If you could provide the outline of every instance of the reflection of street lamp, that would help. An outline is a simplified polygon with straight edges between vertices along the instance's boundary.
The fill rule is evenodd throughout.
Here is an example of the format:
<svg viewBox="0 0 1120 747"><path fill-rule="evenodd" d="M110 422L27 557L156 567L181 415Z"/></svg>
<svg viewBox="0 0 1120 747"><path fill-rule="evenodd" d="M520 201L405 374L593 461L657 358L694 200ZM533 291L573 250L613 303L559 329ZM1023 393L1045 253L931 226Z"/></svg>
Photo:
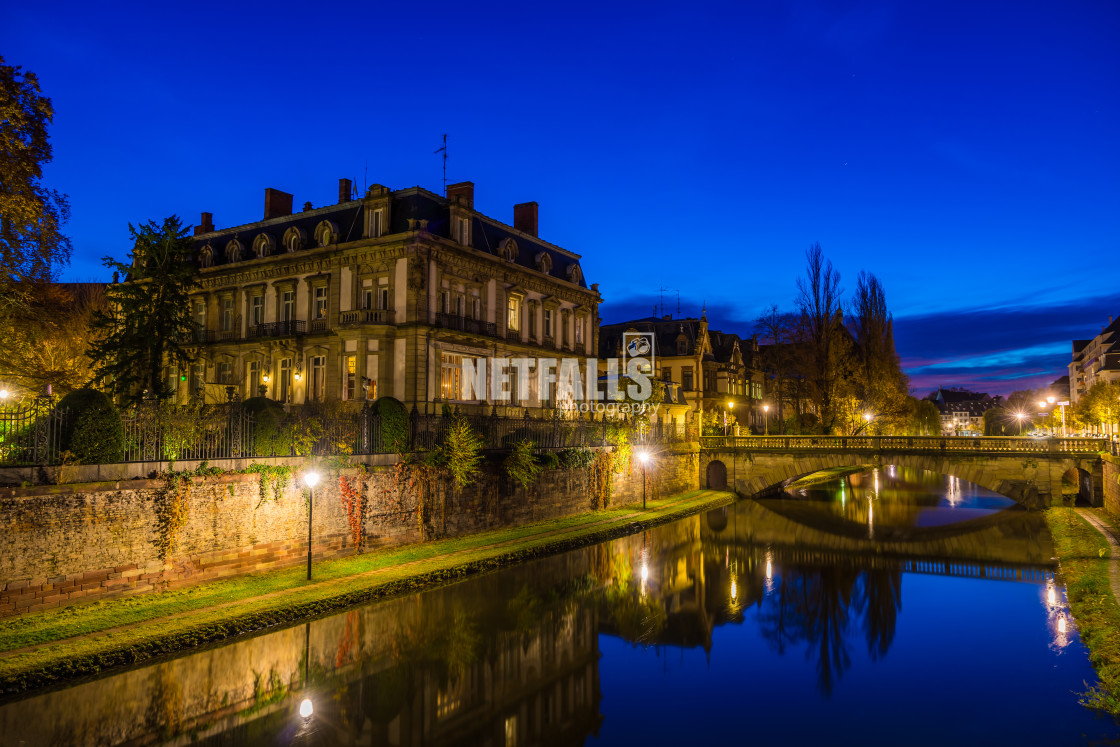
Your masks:
<svg viewBox="0 0 1120 747"><path fill-rule="evenodd" d="M769 407L768 403L763 405L764 415L764 435L768 436L768 411Z"/></svg>
<svg viewBox="0 0 1120 747"><path fill-rule="evenodd" d="M643 500L643 510L646 509L646 467L650 457L648 451L642 451L637 455L642 465Z"/></svg>
<svg viewBox="0 0 1120 747"><path fill-rule="evenodd" d="M308 508L309 512L308 525L308 543L307 566L307 579L311 581L312 575L312 528L314 488L320 478L320 474L313 470L304 473L303 480L309 489L309 497Z"/></svg>

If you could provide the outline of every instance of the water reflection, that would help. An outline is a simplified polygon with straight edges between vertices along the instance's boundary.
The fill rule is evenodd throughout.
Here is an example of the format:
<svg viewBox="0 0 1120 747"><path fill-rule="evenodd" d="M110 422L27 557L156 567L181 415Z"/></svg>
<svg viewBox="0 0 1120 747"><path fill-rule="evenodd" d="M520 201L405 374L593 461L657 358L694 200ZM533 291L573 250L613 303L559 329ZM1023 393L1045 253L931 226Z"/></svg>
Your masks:
<svg viewBox="0 0 1120 747"><path fill-rule="evenodd" d="M0 734L6 744L115 744L119 743L413 745L445 744L576 745L597 734L605 720L630 718L620 710L601 714L600 666L632 667L638 660L601 659L601 635L630 643L636 657L651 648L703 649L709 657L733 655L715 645L720 629L758 641L789 671L806 658L813 665L811 687L828 700L859 661L876 665L889 657L902 627L903 577L969 582L1037 584L1051 651L1078 650L1061 589L1051 573L1051 552L1040 517L1021 510L993 510L999 499L944 480L940 496L928 477L891 467L768 501L747 501L611 542L480 577L449 587L389 601L0 706ZM960 521L923 521L921 510L955 511ZM878 682L880 697L888 697L899 682ZM972 598L969 614L984 614L983 599ZM1041 624L1009 617L1007 625Z"/></svg>

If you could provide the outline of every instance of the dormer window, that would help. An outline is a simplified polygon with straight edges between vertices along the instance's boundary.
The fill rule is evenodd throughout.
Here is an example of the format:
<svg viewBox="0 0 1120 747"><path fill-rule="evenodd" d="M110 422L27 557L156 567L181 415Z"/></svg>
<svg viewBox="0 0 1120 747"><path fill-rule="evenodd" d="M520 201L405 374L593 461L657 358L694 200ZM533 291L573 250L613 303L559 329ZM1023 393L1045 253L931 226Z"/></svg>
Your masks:
<svg viewBox="0 0 1120 747"><path fill-rule="evenodd" d="M201 248L199 255L199 263L202 268L210 268L213 264L213 249L208 243Z"/></svg>
<svg viewBox="0 0 1120 747"><path fill-rule="evenodd" d="M454 240L465 246L471 246L470 225L470 219L465 217L456 217L454 224Z"/></svg>
<svg viewBox="0 0 1120 747"><path fill-rule="evenodd" d="M264 258L271 254L274 244L272 237L270 235L262 233L255 238L253 244L254 255L258 258Z"/></svg>
<svg viewBox="0 0 1120 747"><path fill-rule="evenodd" d="M286 252L293 253L302 249L305 243L305 234L303 230L295 227L291 227L284 233L283 242Z"/></svg>
<svg viewBox="0 0 1120 747"><path fill-rule="evenodd" d="M579 286L582 281L582 272L580 266L577 264L570 264L567 268L566 272L568 281Z"/></svg>
<svg viewBox="0 0 1120 747"><path fill-rule="evenodd" d="M236 262L241 259L242 251L242 247L238 239L235 238L227 243L225 253L227 262Z"/></svg>
<svg viewBox="0 0 1120 747"><path fill-rule="evenodd" d="M385 234L385 209L377 209L370 212L369 235L372 238L376 238Z"/></svg>
<svg viewBox="0 0 1120 747"><path fill-rule="evenodd" d="M539 252L535 259L536 270L546 274L550 274L552 269L552 260L550 255L546 252Z"/></svg>
<svg viewBox="0 0 1120 747"><path fill-rule="evenodd" d="M514 262L518 259L518 246L515 240L511 238L506 238L499 246L499 254L503 260Z"/></svg>
<svg viewBox="0 0 1120 747"><path fill-rule="evenodd" d="M316 246L323 247L329 246L337 240L338 234L338 229L331 221L323 221L316 227L315 234Z"/></svg>

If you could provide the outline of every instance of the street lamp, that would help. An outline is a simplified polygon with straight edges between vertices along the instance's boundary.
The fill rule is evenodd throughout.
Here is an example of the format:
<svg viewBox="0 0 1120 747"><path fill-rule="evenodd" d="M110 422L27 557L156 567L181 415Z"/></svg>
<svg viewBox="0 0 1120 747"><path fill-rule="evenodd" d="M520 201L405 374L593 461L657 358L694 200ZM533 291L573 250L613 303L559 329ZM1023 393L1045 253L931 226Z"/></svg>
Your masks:
<svg viewBox="0 0 1120 747"><path fill-rule="evenodd" d="M728 434L728 428L729 424L728 413L725 413L724 416L725 434L725 438ZM727 404L728 412L733 411L735 405L734 401L729 400Z"/></svg>
<svg viewBox="0 0 1120 747"><path fill-rule="evenodd" d="M314 487L319 482L320 476L318 472L312 470L304 473L303 477L303 481L309 489L309 497L308 508L309 512L308 521L308 543L307 566L307 579L311 581L312 575L312 528Z"/></svg>
<svg viewBox="0 0 1120 747"><path fill-rule="evenodd" d="M2 388L4 389L0 389L0 400L6 400L10 395L10 391L6 388Z"/></svg>
<svg viewBox="0 0 1120 747"><path fill-rule="evenodd" d="M1024 416L1024 412L1020 411L1015 412L1015 416L1018 421L1019 427L1019 435L1022 436L1022 423Z"/></svg>
<svg viewBox="0 0 1120 747"><path fill-rule="evenodd" d="M768 411L769 407L768 403L763 405L764 415L764 435L768 436Z"/></svg>
<svg viewBox="0 0 1120 747"><path fill-rule="evenodd" d="M869 436L871 434L870 424L873 419L873 415L870 411L863 413L863 418L865 421Z"/></svg>
<svg viewBox="0 0 1120 747"><path fill-rule="evenodd" d="M637 454L642 466L643 499L643 510L646 510L646 468L650 458L649 452L643 450Z"/></svg>
<svg viewBox="0 0 1120 747"><path fill-rule="evenodd" d="M1039 406L1041 410L1040 415L1047 416L1046 408L1049 400L1052 404L1054 398L1049 396L1048 401L1044 400L1039 402ZM1052 410L1050 413L1050 436L1053 436L1053 425Z"/></svg>

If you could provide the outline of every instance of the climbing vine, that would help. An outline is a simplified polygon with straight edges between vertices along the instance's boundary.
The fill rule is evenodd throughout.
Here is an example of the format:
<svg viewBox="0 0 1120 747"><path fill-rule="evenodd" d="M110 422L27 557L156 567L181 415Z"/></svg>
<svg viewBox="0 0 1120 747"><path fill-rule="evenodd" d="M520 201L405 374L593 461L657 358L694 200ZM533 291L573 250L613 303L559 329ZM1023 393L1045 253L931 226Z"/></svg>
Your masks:
<svg viewBox="0 0 1120 747"><path fill-rule="evenodd" d="M364 473L363 469L361 474L353 478L339 474L339 481L341 501L347 515L348 523L356 552L360 552L363 538L363 526L367 506Z"/></svg>
<svg viewBox="0 0 1120 747"><path fill-rule="evenodd" d="M294 468L287 465L274 465L262 464L254 462L244 469L244 473L259 474L259 483L260 499L258 506L262 505L268 500L270 491L273 499L277 502L281 500L284 488L288 485L294 474Z"/></svg>
<svg viewBox="0 0 1120 747"><path fill-rule="evenodd" d="M173 555L178 545L179 533L186 524L189 517L189 498L192 482L191 478L197 476L214 476L224 474L222 469L209 466L204 460L196 469L176 472L172 470L163 473L164 487L157 494L155 501L158 537L157 544L162 559L166 561Z"/></svg>

